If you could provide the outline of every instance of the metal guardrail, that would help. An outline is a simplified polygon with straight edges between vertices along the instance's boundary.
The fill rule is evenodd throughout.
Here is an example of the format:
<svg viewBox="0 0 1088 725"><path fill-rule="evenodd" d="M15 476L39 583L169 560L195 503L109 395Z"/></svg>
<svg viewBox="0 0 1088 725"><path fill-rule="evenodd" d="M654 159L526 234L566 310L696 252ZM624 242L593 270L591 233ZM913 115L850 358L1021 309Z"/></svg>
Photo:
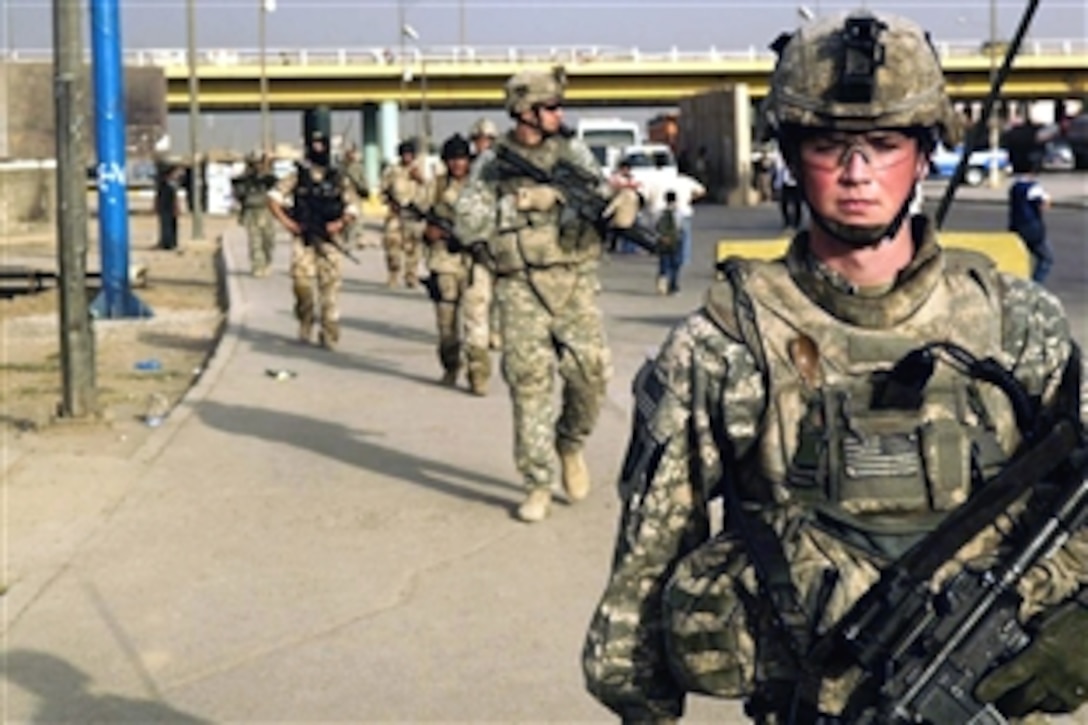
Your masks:
<svg viewBox="0 0 1088 725"><path fill-rule="evenodd" d="M266 48L264 55L266 65L304 66L317 65L330 66L375 65L398 66L423 62L429 65L479 63L562 63L570 65L591 64L596 62L645 63L740 61L773 60L771 51L753 46L743 50L708 49L704 50L685 50L675 47L665 50L643 50L636 47L590 46L525 46L521 47L461 46L410 47L405 49L380 47L331 48ZM1088 38L1035 39L1024 42L1020 55L1026 56L1053 57L1088 55ZM175 48L152 48L125 51L124 64L140 66L174 66L187 64L187 50ZM260 49L242 48L238 49L205 49L198 52L198 64L208 66L248 66L261 64ZM989 57L981 41L950 41L936 44L941 58L964 57ZM17 62L52 62L52 49L8 49L0 58Z"/></svg>

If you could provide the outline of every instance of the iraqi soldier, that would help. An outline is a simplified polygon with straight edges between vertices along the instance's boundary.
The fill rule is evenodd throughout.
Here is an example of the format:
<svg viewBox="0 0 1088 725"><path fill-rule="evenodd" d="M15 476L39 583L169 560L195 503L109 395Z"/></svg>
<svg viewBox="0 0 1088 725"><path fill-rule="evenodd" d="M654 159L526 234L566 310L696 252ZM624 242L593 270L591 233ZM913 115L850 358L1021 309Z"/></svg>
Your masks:
<svg viewBox="0 0 1088 725"><path fill-rule="evenodd" d="M272 172L269 156L258 153L248 155L243 173L232 181L232 193L240 208L239 221L246 228L251 269L251 273L256 277L267 276L272 260L275 241L275 225L268 206L268 194L278 181Z"/></svg>
<svg viewBox="0 0 1088 725"><path fill-rule="evenodd" d="M301 342L311 343L315 323L319 324L319 343L327 349L334 349L340 338L338 295L341 284L342 255L339 238L348 222L358 214L346 181L330 164L328 139L323 132L315 131L306 141L306 158L296 165L295 172L282 179L268 195L270 211L293 237L290 271L295 299L295 313L299 323L298 337ZM314 280L316 284L316 311Z"/></svg>
<svg viewBox="0 0 1088 725"><path fill-rule="evenodd" d="M369 196L365 170L357 149L354 145L348 145L345 150L341 162L340 171L345 179L357 205L361 205L364 200ZM348 225L344 233L345 241L351 246L363 246L362 224L361 216L356 216Z"/></svg>
<svg viewBox="0 0 1088 725"><path fill-rule="evenodd" d="M467 244L487 242L496 273L495 294L499 307L503 334L502 371L514 402L515 462L529 491L516 516L527 522L541 521L548 514L554 485L560 480L569 500L577 501L589 494L590 480L583 454L584 443L597 422L609 367L601 314L596 303L596 264L601 252L601 241L596 229L567 212L562 195L552 186L539 184L507 167L492 150L475 161L470 183L457 201L457 236ZM505 107L515 124L513 129L496 141L496 148L506 146L546 171L562 158L599 178L601 172L587 146L563 134L562 104L566 80L560 68L553 72L523 71L509 78L505 87ZM552 398L556 371L563 382L562 409L557 416Z"/></svg>
<svg viewBox="0 0 1088 725"><path fill-rule="evenodd" d="M385 250L388 274L388 286L395 287L402 273L405 286L412 288L419 284L420 242L424 224L408 210L411 205L419 206L426 203L426 178L413 141L404 141L398 145L399 162L388 167L382 175L381 184L382 195L388 207L388 213L383 233L383 243Z"/></svg>
<svg viewBox="0 0 1088 725"><path fill-rule="evenodd" d="M820 669L800 642L831 627L878 578L882 568L920 540L1016 454L1025 437L1018 412L1034 406L1080 429L1080 357L1058 299L1030 282L1002 274L982 255L944 249L925 217L907 218L908 205L939 137L952 142L958 126L935 51L924 31L907 19L861 12L817 19L779 41L766 118L803 190L813 223L795 236L784 258L769 262L731 261L700 309L681 322L634 379L635 421L619 487L622 513L609 582L590 626L582 656L589 691L626 722L667 722L682 715L686 691L746 700L746 712L760 722L857 722L843 713L856 680ZM1009 716L1075 709L1088 693L1088 664L1083 639L1087 631L1088 538L1082 528L1061 549L1017 581L1022 621L1035 638L1027 648L987 674L971 692ZM948 556L984 568L1011 529L1001 519ZM1012 375L977 379L964 360L994 359ZM817 710L794 718L798 692Z"/></svg>
<svg viewBox="0 0 1088 725"><path fill-rule="evenodd" d="M448 232L454 226L454 205L468 178L471 156L468 141L458 133L445 141L440 155L446 171L430 185L430 211L437 217L445 221L446 225L426 224L424 235L429 273L428 287L436 308L439 343L438 352L443 371L442 384L455 386L464 359L470 390L476 395L485 395L491 368L487 336L487 303L490 298L490 279L485 264ZM476 287L488 286L483 294Z"/></svg>

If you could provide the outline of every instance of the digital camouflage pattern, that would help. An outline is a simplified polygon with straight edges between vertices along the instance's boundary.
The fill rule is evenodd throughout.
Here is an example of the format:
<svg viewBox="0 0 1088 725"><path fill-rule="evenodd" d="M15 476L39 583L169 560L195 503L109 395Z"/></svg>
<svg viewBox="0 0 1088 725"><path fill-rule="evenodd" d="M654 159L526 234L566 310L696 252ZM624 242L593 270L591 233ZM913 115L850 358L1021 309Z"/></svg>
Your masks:
<svg viewBox="0 0 1088 725"><path fill-rule="evenodd" d="M588 632L582 659L588 688L603 703L625 718L664 718L682 715L685 690L735 698L751 695L757 670L768 676L790 676L788 658L766 637L768 610L757 603L755 576L739 541L719 531L721 520L712 514L722 494L723 471L729 466L743 499L762 501L763 514L779 534L802 600L812 593L825 568L840 573L820 625L830 627L876 579L883 559L851 537L852 526L813 526L810 512L817 507L848 509L859 502L800 495L790 476L797 467L802 436L797 400L824 388L852 378L845 361L879 362L849 340L872 341L885 336L920 342L946 333L979 353L996 355L1031 393L1052 401L1072 347L1067 323L1058 300L1030 282L989 272L993 285L980 284L977 268L942 253L928 230L919 241L919 254L891 291L858 307L842 280L829 273L808 254L805 233L796 238L787 260L751 267L745 278L771 370L769 391L754 355L738 333L732 288L721 282L708 294L706 305L674 329L654 360L645 365L635 382L636 415L619 488L623 509L611 577ZM1088 537L1083 532L1021 581L1025 617L1062 602L1088 581ZM916 533L934 526L925 509L959 505L956 495L901 501L880 497L880 488L860 490L875 499L859 508L878 511L882 518L914 525ZM981 406L994 416L1003 452L1016 444L1006 405L980 383ZM803 334L819 339L816 372L798 359L790 360L787 341ZM832 713L842 707L853 677L849 674L821 689L821 708ZM958 554L967 563L986 556L1001 537L991 529ZM925 411L939 421L947 411L939 400ZM827 338L836 317L844 337ZM900 347L885 341L874 350L887 352ZM794 289L769 288L791 278ZM798 306L782 307L783 294ZM745 461L737 471L730 461Z"/></svg>
<svg viewBox="0 0 1088 725"><path fill-rule="evenodd" d="M597 305L596 261L600 254L600 238L586 233L582 224L567 211L551 187L540 187L530 180L510 175L491 150L476 159L468 185L456 202L456 235L466 244L485 242L494 261L496 303L502 331L502 371L511 393L514 410L514 453L517 467L529 489L550 488L557 480L557 448L580 450L595 425L606 386L609 360L601 315ZM510 133L497 142L510 144L542 169L550 169L559 158L566 158L599 176L600 172L589 149L577 141L552 137L535 147L521 146ZM562 409L556 417L553 399L555 373L563 380Z"/></svg>
<svg viewBox="0 0 1088 725"><path fill-rule="evenodd" d="M412 202L421 207L427 204L427 185L415 177L420 175L416 161L408 168L400 163L390 165L383 173L380 184L384 199L391 201L383 230L383 242L389 279L391 286L403 272L404 283L413 287L418 281L418 272L421 254L421 239L423 224L407 213L397 209L395 205L406 205Z"/></svg>
<svg viewBox="0 0 1088 725"><path fill-rule="evenodd" d="M958 142L962 124L945 91L945 78L934 48L924 30L909 19L860 10L849 17L874 16L884 27L877 40L883 45L883 61L875 68L874 97L869 102L843 102L836 96L842 70L844 14L823 15L799 27L781 51L773 73L770 92L763 106L767 121L774 130L788 123L809 127L865 130L880 127L920 127L940 129L949 147Z"/></svg>
<svg viewBox="0 0 1088 725"><path fill-rule="evenodd" d="M509 114L514 115L530 109L536 105L562 101L566 87L566 73L560 65L548 72L533 70L523 70L510 77L504 87L505 107Z"/></svg>

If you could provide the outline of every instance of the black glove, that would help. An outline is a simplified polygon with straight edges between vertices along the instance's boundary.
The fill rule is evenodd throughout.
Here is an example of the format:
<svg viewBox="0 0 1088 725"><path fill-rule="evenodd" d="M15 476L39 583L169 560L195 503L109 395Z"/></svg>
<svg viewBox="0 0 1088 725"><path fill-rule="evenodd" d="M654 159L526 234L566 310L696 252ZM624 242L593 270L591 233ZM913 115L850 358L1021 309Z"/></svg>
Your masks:
<svg viewBox="0 0 1088 725"><path fill-rule="evenodd" d="M478 241L469 245L468 250L472 259L475 264L488 265L491 257L487 243L482 241Z"/></svg>
<svg viewBox="0 0 1088 725"><path fill-rule="evenodd" d="M1071 713L1088 699L1088 607L1083 592L1078 599L1061 606L1042 621L1030 645L1007 663L995 669L982 679L976 689L976 694L982 702L995 702L1005 716L1020 717L1032 712Z"/></svg>

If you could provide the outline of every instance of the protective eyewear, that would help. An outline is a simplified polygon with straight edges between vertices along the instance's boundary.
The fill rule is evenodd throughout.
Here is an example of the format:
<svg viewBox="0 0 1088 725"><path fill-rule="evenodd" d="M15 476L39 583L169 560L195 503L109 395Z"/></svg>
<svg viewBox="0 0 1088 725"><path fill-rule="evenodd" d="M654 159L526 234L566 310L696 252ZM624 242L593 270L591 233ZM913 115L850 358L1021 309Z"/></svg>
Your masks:
<svg viewBox="0 0 1088 725"><path fill-rule="evenodd" d="M898 165L910 159L917 148L916 138L901 131L881 130L862 133L829 132L812 134L803 138L800 144L800 159L806 166L826 170L834 170L846 166L855 153L860 154L871 169L882 169Z"/></svg>

